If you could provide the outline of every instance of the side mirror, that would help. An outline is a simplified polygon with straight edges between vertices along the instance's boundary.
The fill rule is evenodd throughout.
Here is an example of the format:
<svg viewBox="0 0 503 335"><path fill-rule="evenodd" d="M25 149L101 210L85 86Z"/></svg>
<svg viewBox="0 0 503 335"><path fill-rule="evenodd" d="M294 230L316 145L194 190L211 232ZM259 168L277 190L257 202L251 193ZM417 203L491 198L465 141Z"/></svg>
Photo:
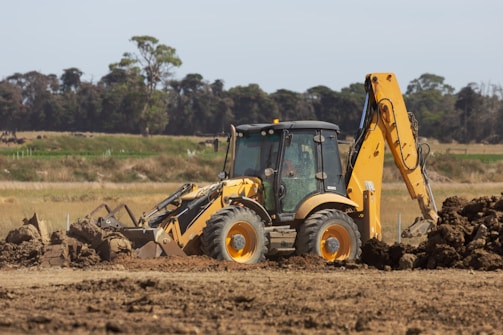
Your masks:
<svg viewBox="0 0 503 335"><path fill-rule="evenodd" d="M264 171L264 173L265 177L269 177L273 175L275 172L275 170L271 168L266 168Z"/></svg>
<svg viewBox="0 0 503 335"><path fill-rule="evenodd" d="M217 175L220 180L223 180L227 178L227 173L224 171L222 171L217 174L219 175Z"/></svg>

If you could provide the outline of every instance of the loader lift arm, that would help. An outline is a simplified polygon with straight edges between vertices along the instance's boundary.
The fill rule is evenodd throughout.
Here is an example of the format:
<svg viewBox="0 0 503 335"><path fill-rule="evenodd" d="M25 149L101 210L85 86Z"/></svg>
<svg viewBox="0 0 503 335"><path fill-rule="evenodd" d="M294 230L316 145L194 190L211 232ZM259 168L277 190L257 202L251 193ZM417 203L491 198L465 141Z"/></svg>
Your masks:
<svg viewBox="0 0 503 335"><path fill-rule="evenodd" d="M348 160L346 179L348 196L360 206L356 209L362 211L361 218L370 227L369 238L375 237L380 238L375 232L380 232L380 207L385 146L386 142L412 199L417 199L423 217L417 219L410 227L403 231L402 237L408 237L421 236L437 224L438 218L437 210L430 187L425 165L426 157L422 157L424 145L418 144L417 131L417 123L413 114L407 112L404 100L394 73L375 73L366 75L365 87L367 94L358 132L351 150Z"/></svg>

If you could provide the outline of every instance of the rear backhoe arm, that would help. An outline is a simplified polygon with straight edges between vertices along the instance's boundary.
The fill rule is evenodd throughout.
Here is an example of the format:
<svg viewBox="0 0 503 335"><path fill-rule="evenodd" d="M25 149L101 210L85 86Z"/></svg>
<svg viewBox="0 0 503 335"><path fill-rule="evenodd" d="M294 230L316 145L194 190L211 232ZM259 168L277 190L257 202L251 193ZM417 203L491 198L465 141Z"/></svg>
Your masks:
<svg viewBox="0 0 503 335"><path fill-rule="evenodd" d="M413 115L407 112L404 100L394 73L374 73L366 76L365 84L367 95L358 133L348 161L347 174L347 186L348 196L361 206L360 211L365 207L366 195L371 191L375 200L373 216L364 220L370 220L370 232L376 231L376 235L380 235L380 204L385 146L385 141L393 156L395 163L401 174L412 199L417 199L423 217L416 219L415 223L402 233L403 237L421 236L437 224L438 216L425 167L425 160L423 156L423 146L418 144L417 133L417 123ZM371 233L369 237L378 237Z"/></svg>

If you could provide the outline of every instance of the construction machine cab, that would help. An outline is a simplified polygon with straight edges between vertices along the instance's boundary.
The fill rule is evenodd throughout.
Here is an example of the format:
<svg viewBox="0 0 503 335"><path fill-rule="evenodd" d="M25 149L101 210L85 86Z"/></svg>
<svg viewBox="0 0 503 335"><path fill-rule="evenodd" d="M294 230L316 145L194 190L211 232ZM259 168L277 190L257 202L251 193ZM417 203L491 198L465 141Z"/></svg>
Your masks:
<svg viewBox="0 0 503 335"><path fill-rule="evenodd" d="M337 137L340 128L332 123L317 121L292 121L267 124L255 124L238 126L233 130L235 141L233 152L233 162L230 169L230 178L235 178L243 176L253 176L261 178L263 186L264 200L264 206L271 216L277 222L289 222L293 221L299 206L312 195L328 192L336 193L342 196L346 196L346 192L338 146Z"/></svg>

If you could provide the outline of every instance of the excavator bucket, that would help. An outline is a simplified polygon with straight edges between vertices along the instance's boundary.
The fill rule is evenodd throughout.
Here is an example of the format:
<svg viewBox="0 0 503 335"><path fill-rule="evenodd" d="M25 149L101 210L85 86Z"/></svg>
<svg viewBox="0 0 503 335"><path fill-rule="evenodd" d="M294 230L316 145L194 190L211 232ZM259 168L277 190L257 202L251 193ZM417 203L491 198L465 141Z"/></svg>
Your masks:
<svg viewBox="0 0 503 335"><path fill-rule="evenodd" d="M420 237L428 233L431 229L435 227L436 225L434 221L430 219L425 219L421 217L418 217L412 225L407 228L401 233L401 237L406 238Z"/></svg>
<svg viewBox="0 0 503 335"><path fill-rule="evenodd" d="M132 243L133 247L136 251L138 258L154 258L162 256L187 256L174 240L161 228L125 228L122 232Z"/></svg>

